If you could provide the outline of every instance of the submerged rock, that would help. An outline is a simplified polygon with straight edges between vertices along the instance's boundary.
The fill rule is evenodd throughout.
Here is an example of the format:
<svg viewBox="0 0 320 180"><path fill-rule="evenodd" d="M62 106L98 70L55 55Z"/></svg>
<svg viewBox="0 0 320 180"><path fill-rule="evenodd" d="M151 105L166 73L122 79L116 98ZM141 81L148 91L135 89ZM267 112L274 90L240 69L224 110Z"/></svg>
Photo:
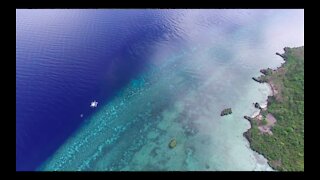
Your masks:
<svg viewBox="0 0 320 180"><path fill-rule="evenodd" d="M172 139L169 143L169 148L171 148L171 149L176 147L177 144L176 139Z"/></svg>
<svg viewBox="0 0 320 180"><path fill-rule="evenodd" d="M221 116L224 116L232 113L232 112L231 108L227 108L225 109L221 112Z"/></svg>

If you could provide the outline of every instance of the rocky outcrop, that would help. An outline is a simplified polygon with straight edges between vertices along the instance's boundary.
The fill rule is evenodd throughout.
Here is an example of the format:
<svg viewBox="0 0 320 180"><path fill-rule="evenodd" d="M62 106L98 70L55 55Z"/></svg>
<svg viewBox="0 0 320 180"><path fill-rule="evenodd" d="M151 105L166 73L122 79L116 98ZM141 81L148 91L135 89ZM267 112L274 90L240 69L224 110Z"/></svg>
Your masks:
<svg viewBox="0 0 320 180"><path fill-rule="evenodd" d="M254 108L257 108L261 110L262 109L259 103L256 102L254 106L256 107Z"/></svg>
<svg viewBox="0 0 320 180"><path fill-rule="evenodd" d="M252 77L253 80L260 83L264 83L265 82L261 77L255 78L257 77Z"/></svg>
<svg viewBox="0 0 320 180"><path fill-rule="evenodd" d="M251 147L252 139L251 134L249 130L245 132L244 131L243 135L249 142Z"/></svg>
<svg viewBox="0 0 320 180"><path fill-rule="evenodd" d="M253 118L252 118L248 116L244 116L244 118L251 122Z"/></svg>
<svg viewBox="0 0 320 180"><path fill-rule="evenodd" d="M223 110L222 109L221 116L223 116L227 115L232 114L232 112L231 108L227 108Z"/></svg>
<svg viewBox="0 0 320 180"><path fill-rule="evenodd" d="M265 75L271 75L274 70L270 69L272 68L269 68L265 69L261 69L260 72Z"/></svg>
<svg viewBox="0 0 320 180"><path fill-rule="evenodd" d="M176 147L177 143L176 139L172 139L169 143L169 148L173 149L174 148Z"/></svg>
<svg viewBox="0 0 320 180"><path fill-rule="evenodd" d="M287 59L286 55L285 54L287 53L281 54L277 52L276 51L276 55L280 56L281 57L285 60ZM285 52L289 50L285 48L284 49Z"/></svg>

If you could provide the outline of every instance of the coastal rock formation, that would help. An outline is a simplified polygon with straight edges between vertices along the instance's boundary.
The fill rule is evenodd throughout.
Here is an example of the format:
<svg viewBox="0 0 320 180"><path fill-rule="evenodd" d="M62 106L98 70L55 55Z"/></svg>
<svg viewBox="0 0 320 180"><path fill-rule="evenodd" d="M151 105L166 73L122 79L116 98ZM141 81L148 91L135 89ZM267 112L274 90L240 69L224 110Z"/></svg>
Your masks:
<svg viewBox="0 0 320 180"><path fill-rule="evenodd" d="M225 109L221 112L221 116L226 116L224 115L232 114L232 112L231 108L227 108Z"/></svg>
<svg viewBox="0 0 320 180"><path fill-rule="evenodd" d="M255 108L257 108L261 110L262 109L259 103L256 102L255 104Z"/></svg>
<svg viewBox="0 0 320 180"><path fill-rule="evenodd" d="M285 60L287 59L287 57L285 53L283 54L279 54L281 53L276 52L276 56L277 55L281 57ZM285 52L289 50L285 48L284 49Z"/></svg>
<svg viewBox="0 0 320 180"><path fill-rule="evenodd" d="M253 80L257 82L262 83L266 82L265 76L261 76L259 77L255 78L257 77L252 77Z"/></svg>
<svg viewBox="0 0 320 180"><path fill-rule="evenodd" d="M251 134L249 130L245 132L244 131L243 135L249 142L251 145L252 141L252 132ZM254 150L254 149L253 148L253 150Z"/></svg>
<svg viewBox="0 0 320 180"><path fill-rule="evenodd" d="M276 170L285 171L304 171L304 90L303 86L304 82L304 47L290 48L284 48L285 54L275 53L279 56L282 57L285 62L281 64L281 66L274 70L269 68L260 70L263 75L257 78L252 78L259 83L265 82L269 84L273 94L267 98L267 107L260 109L262 107L257 103L255 103L255 107L261 110L258 115L254 117L244 116L245 119L250 120L251 128L243 134L249 142L252 149L257 152L264 155L268 160L270 166ZM278 129L272 129L275 125ZM291 153L287 153L289 149Z"/></svg>
<svg viewBox="0 0 320 180"><path fill-rule="evenodd" d="M261 83L260 79L258 78L252 77L253 80L257 82Z"/></svg>
<svg viewBox="0 0 320 180"><path fill-rule="evenodd" d="M252 120L252 118L248 116L244 116L244 118L251 122Z"/></svg>
<svg viewBox="0 0 320 180"><path fill-rule="evenodd" d="M270 69L272 68L269 68L265 69L261 69L260 72L265 75L271 75L274 70Z"/></svg>
<svg viewBox="0 0 320 180"><path fill-rule="evenodd" d="M175 148L177 144L176 139L172 139L169 143L169 148L173 149L174 148Z"/></svg>

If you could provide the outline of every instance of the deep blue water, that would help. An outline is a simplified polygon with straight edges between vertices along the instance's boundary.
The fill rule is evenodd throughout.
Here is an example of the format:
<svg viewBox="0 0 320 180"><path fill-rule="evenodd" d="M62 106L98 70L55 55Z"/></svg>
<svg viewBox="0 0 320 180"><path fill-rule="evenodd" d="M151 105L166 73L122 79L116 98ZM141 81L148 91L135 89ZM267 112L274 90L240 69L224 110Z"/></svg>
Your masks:
<svg viewBox="0 0 320 180"><path fill-rule="evenodd" d="M187 157L188 163L182 166L174 161L170 161L169 166L162 164L159 169L172 169L202 170L206 162L196 163L197 158L211 159L211 170L252 169L256 160L249 160L253 153L247 148L241 135L248 125L246 121L239 123L239 117L243 117L241 110L249 109L251 100L237 99L241 93L244 98L249 88L258 86L252 82L251 77L256 76L260 68L279 66L281 59L273 54L286 46L303 45L303 11L269 10L73 10L16 10L16 170L36 170L50 157L62 146L66 144L56 156L71 158L76 157L80 161L95 158L95 151L100 141L104 142L105 134L99 134L101 130L118 129L133 122L133 125L120 135L112 147L100 152L92 167L104 169L118 167L109 164L121 162L121 156L126 154L127 147L137 148L129 159L137 155L136 161L126 161L126 168L139 169L139 165L155 170L147 163L149 160L155 164L153 156L147 156L134 142L145 136L141 130L145 129L146 134L153 132L147 128L151 119L164 119L153 124L173 128L183 124L174 124L167 111L172 110L175 115L186 115L183 119L192 122L199 119L205 120L199 134L201 139L184 138L186 142L194 142L195 147L204 147L209 152L195 151L196 155ZM147 94L135 94L136 100L126 107L126 111L108 123L103 121L112 117L104 117L108 109L99 113L100 108L109 103L116 104L127 97L120 97L113 102L121 90L126 87L131 83L133 88L148 90ZM221 124L217 111L231 102L239 107L230 124ZM98 124L77 133L82 134L93 131L94 136L90 137L88 142L81 142L75 133L86 119ZM167 156L167 138L177 130L170 130L159 138L160 145ZM73 148L73 141L88 148L77 149L78 154L69 157L68 147ZM188 108L191 103L193 107L181 113L172 108L175 100ZM231 129L233 133L223 139L219 134L220 129ZM146 84L137 77L153 74ZM90 103L93 99L99 101L98 108L94 109L90 108ZM100 122L113 124L117 127L99 127ZM263 98L264 94L253 91L250 96ZM51 160L54 165L60 164L60 158ZM155 141L152 134L145 144ZM134 119L145 118L146 125ZM181 162L185 161L184 153L179 153ZM66 143L66 140L73 136L76 140ZM167 158L161 155L157 160L161 162ZM214 143L204 144L195 144L201 141ZM148 112L143 107L153 112L149 115L143 115ZM237 158L240 151L244 159ZM62 159L61 164L72 161ZM134 108L134 102L142 109ZM153 68L159 73L150 73ZM228 126L237 126L237 131ZM135 164L140 159L146 162ZM284 26L294 30L288 32ZM218 145L221 140L226 146ZM203 90L193 90L200 86ZM167 82L168 77L174 82ZM232 84L232 88L221 88L226 87ZM89 153L82 157L82 152ZM137 114L137 118L129 113ZM199 93L199 97L192 95ZM104 158L112 160L106 162ZM197 104L204 103L203 107ZM190 116L194 111L196 115ZM119 165L118 169L125 167ZM85 115L81 119L80 114ZM238 146L236 142L242 142ZM116 154L108 156L112 152ZM211 116L205 117L207 113ZM98 117L89 118L94 115ZM226 152L223 156L221 152Z"/></svg>
<svg viewBox="0 0 320 180"><path fill-rule="evenodd" d="M118 11L114 10L108 11L90 10L85 13L80 10L16 10L16 121L16 170L33 170L38 166L60 146L64 141L80 124L84 119L96 110L89 107L91 101L96 100L100 103L98 107L112 98L117 91L146 67L150 49L142 48L170 30L164 26L154 26L156 16L154 12L134 10L130 11ZM82 112L85 118L79 117ZM130 27L138 25L137 29Z"/></svg>

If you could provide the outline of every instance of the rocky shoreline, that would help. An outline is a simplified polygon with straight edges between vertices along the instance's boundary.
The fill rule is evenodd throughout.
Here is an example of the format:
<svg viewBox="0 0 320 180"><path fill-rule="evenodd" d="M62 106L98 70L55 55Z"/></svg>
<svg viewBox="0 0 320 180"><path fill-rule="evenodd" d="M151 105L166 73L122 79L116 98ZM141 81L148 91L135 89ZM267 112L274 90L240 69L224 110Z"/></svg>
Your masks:
<svg viewBox="0 0 320 180"><path fill-rule="evenodd" d="M284 49L284 53L282 54L276 52L276 55L282 57L285 62L281 64L281 66L274 70L270 68L264 69L259 70L262 74L262 75L258 77L252 77L253 80L259 83L268 83L271 89L271 95L268 96L266 100L267 101L267 105L266 106L262 108L259 103L254 103L255 108L259 109L259 110L258 114L256 114L250 117L251 116L244 116L244 119L248 120L250 122L250 126L251 126L247 131L243 133L243 136L249 141L250 147L252 150L266 157L265 154L254 149L251 144L252 142L252 138L250 132L255 122L258 127L260 131L260 133L267 133L272 136L272 128L276 121L276 119L270 114L266 111L268 107L275 97L276 99L279 94L279 89L277 89L275 85L269 77L271 74L280 71L283 67L287 59L287 55L286 54L290 48L286 47ZM262 123L264 117L266 120L266 116L270 116L274 119L273 122L265 122L268 124L263 125ZM268 161L268 165L275 170L275 166L271 164L269 159L267 157ZM266 127L266 130L262 128Z"/></svg>

